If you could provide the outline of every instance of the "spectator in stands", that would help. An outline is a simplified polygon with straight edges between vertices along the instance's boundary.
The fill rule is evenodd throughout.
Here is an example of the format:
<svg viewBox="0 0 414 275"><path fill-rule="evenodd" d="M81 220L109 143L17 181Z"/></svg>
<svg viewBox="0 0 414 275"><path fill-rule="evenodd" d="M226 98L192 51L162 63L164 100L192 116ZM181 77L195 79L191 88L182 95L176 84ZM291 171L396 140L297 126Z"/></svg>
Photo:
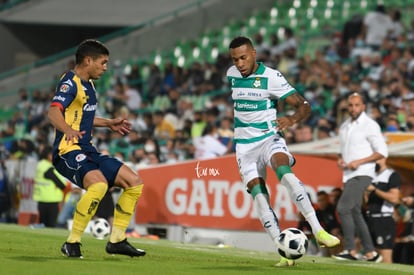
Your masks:
<svg viewBox="0 0 414 275"><path fill-rule="evenodd" d="M213 123L208 123L203 132L201 137L197 137L193 139L193 144L195 148L194 158L199 160L206 159L214 158L225 154L229 151L226 146L219 141L217 134L217 126Z"/></svg>
<svg viewBox="0 0 414 275"><path fill-rule="evenodd" d="M158 140L159 139L149 137L145 140L144 145L144 150L146 154L153 153L155 153L156 154L158 159L160 159L161 149L160 151L160 146Z"/></svg>
<svg viewBox="0 0 414 275"><path fill-rule="evenodd" d="M394 213L394 206L400 202L400 195L401 177L397 172L387 166L385 157L376 162L376 166L375 168L376 174L372 181L372 184L367 187L365 196L368 224L374 244L383 258L382 262L387 263L392 263L392 251L396 235L396 223L393 217Z"/></svg>
<svg viewBox="0 0 414 275"><path fill-rule="evenodd" d="M155 127L154 130L154 137L161 140L166 140L169 138L174 138L175 136L175 130L176 130L173 124L168 121L165 117L165 113L162 111L155 111L153 115L153 123Z"/></svg>
<svg viewBox="0 0 414 275"><path fill-rule="evenodd" d="M141 73L141 69L139 65L139 64L136 63L131 66L132 65L127 65L128 71L126 72L127 82L131 87L135 89L141 93L143 92L143 81Z"/></svg>
<svg viewBox="0 0 414 275"><path fill-rule="evenodd" d="M234 143L233 142L234 136L234 132L233 119L230 117L225 117L220 120L219 126L217 130L217 134L220 141L222 143L226 146L227 146L229 152L233 151L233 147Z"/></svg>
<svg viewBox="0 0 414 275"><path fill-rule="evenodd" d="M378 50L381 46L385 38L390 34L393 29L393 24L390 16L386 12L385 6L382 4L378 4L375 10L367 13L364 18L363 23L363 32L365 39L365 44L370 47L374 50Z"/></svg>
<svg viewBox="0 0 414 275"><path fill-rule="evenodd" d="M147 85L147 98L149 102L153 102L154 98L160 93L162 84L162 76L160 68L155 64L150 64L150 69L149 76L146 83Z"/></svg>
<svg viewBox="0 0 414 275"><path fill-rule="evenodd" d="M203 85L205 82L205 77L203 69L203 65L199 62L194 62L191 66L189 77L188 82L189 80L189 86L191 94L196 95L200 95L204 93Z"/></svg>
<svg viewBox="0 0 414 275"><path fill-rule="evenodd" d="M406 119L406 131L409 132L414 132L414 115L408 115Z"/></svg>
<svg viewBox="0 0 414 275"><path fill-rule="evenodd" d="M125 97L123 102L126 102L127 109L131 112L137 112L140 108L142 104L142 98L140 93L136 88L132 86L131 86L128 82L123 85L123 89L125 94Z"/></svg>
<svg viewBox="0 0 414 275"><path fill-rule="evenodd" d="M279 57L281 54L279 46L280 46L280 40L277 34L278 33L271 33L270 38L270 43L269 48L271 56L271 59L272 57L273 61L277 61ZM276 64L278 63L276 62L275 62Z"/></svg>
<svg viewBox="0 0 414 275"><path fill-rule="evenodd" d="M123 85L124 84L127 82L127 78L124 72L124 68L123 68L121 60L118 59L114 61L113 66L113 72L111 75L111 82L112 84L119 83Z"/></svg>
<svg viewBox="0 0 414 275"><path fill-rule="evenodd" d="M269 46L265 40L263 36L260 32L257 32L254 36L254 42L258 58L259 59L265 51L269 51L270 47Z"/></svg>
<svg viewBox="0 0 414 275"><path fill-rule="evenodd" d="M409 230L409 239L412 241L414 241L414 195L412 194L409 196L404 196L401 200L402 203L407 207L412 210L411 213L411 221L412 223L411 230Z"/></svg>
<svg viewBox="0 0 414 275"><path fill-rule="evenodd" d="M145 160L146 162L146 153L144 149L144 146L139 146L135 148L134 148L130 154L129 158L130 162L130 166L134 171L139 170L140 167L144 167L146 165Z"/></svg>
<svg viewBox="0 0 414 275"><path fill-rule="evenodd" d="M414 265L414 194L408 196L404 196L401 200L401 204L397 205L397 210L395 214L397 222L397 236L395 240L395 245L392 252L393 258L393 263L405 264Z"/></svg>
<svg viewBox="0 0 414 275"><path fill-rule="evenodd" d="M201 111L195 111L191 127L191 138L195 139L193 138L199 137L202 135L203 131L207 124L205 117L205 112Z"/></svg>
<svg viewBox="0 0 414 275"><path fill-rule="evenodd" d="M329 138L331 137L331 134L332 132L330 128L325 126L320 126L316 128L316 137L314 137L314 140L319 140Z"/></svg>
<svg viewBox="0 0 414 275"><path fill-rule="evenodd" d="M293 29L289 27L284 27L284 37L283 41L280 42L277 52L282 53L282 54L287 52L292 55L294 56L297 49L297 39L295 36Z"/></svg>
<svg viewBox="0 0 414 275"><path fill-rule="evenodd" d="M208 89L214 91L218 91L223 88L223 79L222 74L216 64L206 64L208 69L206 73L207 76L205 80L207 85Z"/></svg>
<svg viewBox="0 0 414 275"><path fill-rule="evenodd" d="M341 126L339 130L340 150L340 154L338 158L338 166L343 172L344 189L338 203L337 208L340 217L344 239L344 246L345 250L332 256L340 260L358 260L357 252L355 248L355 235L357 231L362 243L367 261L378 262L382 261L382 256L376 252L368 228L361 211L364 191L370 185L371 181L375 174L375 162L380 159L388 156L388 149L380 128L378 124L365 113L365 101L362 95L358 93L352 93L348 98L348 111L350 116Z"/></svg>
<svg viewBox="0 0 414 275"><path fill-rule="evenodd" d="M398 9L393 9L390 14L390 17L392 21L392 26L391 30L389 34L389 38L395 41L402 35L403 35L406 30L404 24L401 19L402 19L402 14L400 10Z"/></svg>
<svg viewBox="0 0 414 275"><path fill-rule="evenodd" d="M332 204L335 206L335 210L336 209L338 202L342 194L342 188L338 187L336 187L331 190L329 194L330 202Z"/></svg>
<svg viewBox="0 0 414 275"><path fill-rule="evenodd" d="M186 121L187 120L193 120L193 112L194 114L193 106L192 102L189 99L185 98L180 98L177 103L177 122L176 129L180 129L181 130L185 127Z"/></svg>
<svg viewBox="0 0 414 275"><path fill-rule="evenodd" d="M31 104L28 92L27 91L25 88L21 88L18 93L19 95L19 100L16 107L17 107L17 109L21 111L25 111L30 110L30 104Z"/></svg>
<svg viewBox="0 0 414 275"><path fill-rule="evenodd" d="M108 92L107 90L105 105L105 109L107 113L113 116L115 113L119 111L122 107L126 105L127 96L126 95L123 83L119 82L116 82Z"/></svg>
<svg viewBox="0 0 414 275"><path fill-rule="evenodd" d="M300 143L309 142L313 140L313 132L311 126L310 126L306 124L299 124L293 131L293 139L295 143Z"/></svg>

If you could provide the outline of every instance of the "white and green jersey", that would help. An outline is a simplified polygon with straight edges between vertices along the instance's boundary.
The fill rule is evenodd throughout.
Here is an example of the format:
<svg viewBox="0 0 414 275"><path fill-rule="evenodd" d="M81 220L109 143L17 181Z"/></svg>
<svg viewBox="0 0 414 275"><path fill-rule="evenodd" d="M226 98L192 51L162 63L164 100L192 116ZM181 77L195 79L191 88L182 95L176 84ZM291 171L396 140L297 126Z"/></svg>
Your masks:
<svg viewBox="0 0 414 275"><path fill-rule="evenodd" d="M235 142L244 144L259 141L274 135L277 132L275 119L277 114L277 100L285 98L296 91L288 82L284 76L278 71L271 68L267 67L262 63L258 63L259 67L254 73L246 77L242 76L235 66L230 67L227 72L227 77L232 90L232 97L234 101L234 114Z"/></svg>

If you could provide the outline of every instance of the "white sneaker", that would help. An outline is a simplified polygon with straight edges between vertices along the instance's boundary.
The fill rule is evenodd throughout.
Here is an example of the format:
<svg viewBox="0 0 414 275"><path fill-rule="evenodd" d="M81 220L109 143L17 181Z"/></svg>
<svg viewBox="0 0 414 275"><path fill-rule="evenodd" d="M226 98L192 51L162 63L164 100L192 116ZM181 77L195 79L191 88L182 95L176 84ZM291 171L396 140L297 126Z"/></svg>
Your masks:
<svg viewBox="0 0 414 275"><path fill-rule="evenodd" d="M380 254L375 251L373 254L375 255L371 258L369 259L365 259L367 260L365 261L378 263L382 262L383 258Z"/></svg>

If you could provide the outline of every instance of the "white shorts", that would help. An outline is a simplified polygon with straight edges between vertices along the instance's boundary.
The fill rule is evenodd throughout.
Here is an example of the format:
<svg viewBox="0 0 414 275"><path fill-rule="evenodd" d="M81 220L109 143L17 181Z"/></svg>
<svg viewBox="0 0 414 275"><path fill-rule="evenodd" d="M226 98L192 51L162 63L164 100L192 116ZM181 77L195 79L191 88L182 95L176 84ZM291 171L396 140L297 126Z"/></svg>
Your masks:
<svg viewBox="0 0 414 275"><path fill-rule="evenodd" d="M276 134L276 135L261 141L248 144L236 144L236 156L239 170L244 186L247 187L247 183L253 179L260 177L266 180L266 166L271 167L271 157L276 153L281 152L286 154L289 158L289 163L291 167L295 162L294 158L288 150L286 144L285 139Z"/></svg>

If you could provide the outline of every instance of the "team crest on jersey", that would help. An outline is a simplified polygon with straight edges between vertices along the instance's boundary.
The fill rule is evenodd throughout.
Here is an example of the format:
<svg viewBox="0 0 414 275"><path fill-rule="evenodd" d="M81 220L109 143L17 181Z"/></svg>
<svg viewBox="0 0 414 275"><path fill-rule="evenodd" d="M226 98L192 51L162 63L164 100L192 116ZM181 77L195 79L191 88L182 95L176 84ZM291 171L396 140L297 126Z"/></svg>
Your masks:
<svg viewBox="0 0 414 275"><path fill-rule="evenodd" d="M69 91L70 87L68 84L64 84L61 86L59 91L63 93L65 93Z"/></svg>
<svg viewBox="0 0 414 275"><path fill-rule="evenodd" d="M253 84L254 87L257 88L261 86L261 83L260 78L256 78L256 79Z"/></svg>
<svg viewBox="0 0 414 275"><path fill-rule="evenodd" d="M77 162L80 162L84 160L85 158L86 160L86 155L82 154L78 154L75 158Z"/></svg>

